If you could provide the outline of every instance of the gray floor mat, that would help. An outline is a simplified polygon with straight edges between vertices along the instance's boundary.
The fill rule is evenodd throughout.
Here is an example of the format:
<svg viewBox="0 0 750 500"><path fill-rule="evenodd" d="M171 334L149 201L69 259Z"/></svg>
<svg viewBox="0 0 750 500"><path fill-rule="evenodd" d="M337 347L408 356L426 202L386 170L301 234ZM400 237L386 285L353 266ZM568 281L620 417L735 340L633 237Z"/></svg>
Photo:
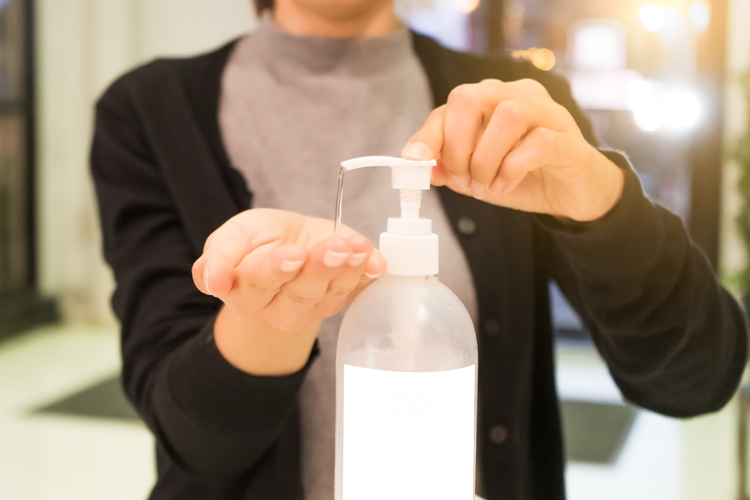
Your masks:
<svg viewBox="0 0 750 500"><path fill-rule="evenodd" d="M126 398L122 390L119 377L112 377L104 380L49 405L36 410L35 413L49 413L123 420L139 420L138 416Z"/></svg>
<svg viewBox="0 0 750 500"><path fill-rule="evenodd" d="M615 462L630 430L637 411L630 406L574 401L563 401L561 405L566 455L568 460L606 464ZM138 420L137 415L123 394L118 376L101 381L34 412L46 414L60 414L131 421Z"/></svg>
<svg viewBox="0 0 750 500"><path fill-rule="evenodd" d="M572 401L563 401L561 405L563 422L565 447L567 459L574 461L608 464L616 462L622 447L626 440L631 428L637 412L634 408L625 405Z"/></svg>

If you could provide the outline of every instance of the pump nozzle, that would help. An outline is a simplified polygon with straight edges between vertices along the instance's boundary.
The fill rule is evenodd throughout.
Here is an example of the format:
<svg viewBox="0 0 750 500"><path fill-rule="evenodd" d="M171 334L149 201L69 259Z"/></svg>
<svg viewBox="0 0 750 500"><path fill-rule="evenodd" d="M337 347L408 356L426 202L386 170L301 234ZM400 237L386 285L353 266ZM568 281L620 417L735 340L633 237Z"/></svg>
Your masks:
<svg viewBox="0 0 750 500"><path fill-rule="evenodd" d="M418 219L421 200L421 190L430 190L430 184L431 168L436 165L436 160L418 161L404 159L395 157L379 156L367 156L343 161L340 165L345 171L370 167L390 167L392 171L392 188L401 190L401 219Z"/></svg>
<svg viewBox="0 0 750 500"><path fill-rule="evenodd" d="M437 235L433 234L431 221L419 216L422 195L421 191L430 189L431 168L436 165L436 160L416 161L384 156L371 156L357 158L341 162L342 174L339 180L339 196L337 200L336 228L340 225L341 202L341 194L343 186L343 172L366 167L390 167L392 171L392 188L400 190L401 206L401 217L388 219L388 232L381 234L380 249L388 261L388 273L397 275L416 276L438 274L438 252Z"/></svg>
<svg viewBox="0 0 750 500"><path fill-rule="evenodd" d="M426 190L430 189L430 181L431 167L436 166L436 160L418 161L402 159L402 158L382 156L367 156L348 160L341 162L341 166L346 170L351 170L369 167L390 167L392 170L392 187L395 189L409 189Z"/></svg>

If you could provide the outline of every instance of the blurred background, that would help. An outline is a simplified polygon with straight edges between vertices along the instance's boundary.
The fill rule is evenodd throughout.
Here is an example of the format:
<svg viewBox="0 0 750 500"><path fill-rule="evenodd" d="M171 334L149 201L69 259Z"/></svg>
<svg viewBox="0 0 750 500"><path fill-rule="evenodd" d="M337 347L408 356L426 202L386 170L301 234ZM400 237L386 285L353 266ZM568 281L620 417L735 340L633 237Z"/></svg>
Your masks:
<svg viewBox="0 0 750 500"><path fill-rule="evenodd" d="M253 30L255 19L249 0L0 0L0 500L121 499L145 498L154 477L153 441L118 391L118 328L107 303L114 283L101 258L99 228L87 163L95 99L117 75L154 57L195 54ZM750 0L397 0L399 13L410 26L457 50L527 59L542 70L565 74L576 98L593 121L602 142L629 153L650 196L680 215L729 288L742 300L749 296L748 247L750 240ZM721 500L746 499L748 401L740 394L718 414L685 421L669 419L626 405L571 308L553 286L553 314L557 333L558 377L566 438L568 493L570 500L598 499ZM502 446L506 433L493 431L492 444Z"/></svg>

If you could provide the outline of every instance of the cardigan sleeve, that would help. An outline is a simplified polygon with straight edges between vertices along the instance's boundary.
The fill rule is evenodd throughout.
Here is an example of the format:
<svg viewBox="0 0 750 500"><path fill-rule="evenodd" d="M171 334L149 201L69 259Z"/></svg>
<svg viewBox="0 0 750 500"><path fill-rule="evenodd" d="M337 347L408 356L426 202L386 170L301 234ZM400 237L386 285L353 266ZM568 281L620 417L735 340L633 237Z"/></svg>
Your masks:
<svg viewBox="0 0 750 500"><path fill-rule="evenodd" d="M691 239L680 218L647 198L636 174L626 157L616 152L599 150L625 172L625 183L621 199L609 214L597 221L584 223L564 222L546 215L537 215L546 263L551 275L580 316L625 398L638 405L663 414L678 417L688 417L718 410L728 402L737 388L746 362L747 350L747 331L743 312L728 292L723 289L705 255ZM559 77L544 74L541 79L554 99L570 111L589 142L597 145L590 123L571 96L569 86Z"/></svg>
<svg viewBox="0 0 750 500"><path fill-rule="evenodd" d="M551 217L538 216L549 245L549 264L552 276L581 317L608 366L613 378L627 400L644 407L673 417L688 417L718 410L728 402L738 385L746 362L747 336L743 313L737 303L719 283L706 257L688 235L680 218L645 198L637 176L622 155L609 154L625 172L626 180L622 199L604 219L588 224L563 224Z"/></svg>
<svg viewBox="0 0 750 500"><path fill-rule="evenodd" d="M720 284L708 260L688 234L680 218L646 198L636 173L626 157L616 152L599 150L625 172L625 184L621 199L613 210L600 220L586 223L564 222L546 215L535 215L542 258L541 266L546 268L580 316L625 398L638 405L670 416L688 417L718 410L730 399L737 388L746 363L748 338L744 315L738 304ZM510 80L531 78L543 84L552 98L570 112L587 141L594 146L599 146L590 122L573 98L569 84L560 76L536 69L530 63L503 59L481 62L476 80L489 76Z"/></svg>
<svg viewBox="0 0 750 500"><path fill-rule="evenodd" d="M237 370L221 356L213 340L214 318L221 305L220 301L199 292L192 282L191 267L197 256L189 241L182 219L172 200L141 118L131 74L114 84L98 102L90 163L99 205L106 260L113 270L116 284L112 305L122 327L123 384L127 395L173 463L193 479L213 486L224 487L263 462L277 444L287 424L296 421L297 395L310 363L298 373L285 377L256 377Z"/></svg>

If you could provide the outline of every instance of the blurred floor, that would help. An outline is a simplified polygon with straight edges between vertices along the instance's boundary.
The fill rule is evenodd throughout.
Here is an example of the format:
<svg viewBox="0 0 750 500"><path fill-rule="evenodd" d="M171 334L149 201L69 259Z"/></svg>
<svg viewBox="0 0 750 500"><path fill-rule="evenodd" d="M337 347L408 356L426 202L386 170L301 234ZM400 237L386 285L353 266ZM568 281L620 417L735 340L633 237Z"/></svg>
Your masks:
<svg viewBox="0 0 750 500"><path fill-rule="evenodd" d="M132 500L145 498L154 479L153 439L141 423L108 419L41 414L33 411L119 372L118 338L115 331L90 330L79 327L56 327L37 330L0 344L0 500Z"/></svg>
<svg viewBox="0 0 750 500"><path fill-rule="evenodd" d="M145 498L154 479L153 440L144 426L137 421L122 400L115 378L119 368L118 340L116 332L70 327L55 327L37 330L0 344L0 500L128 500ZM580 344L562 344L558 350L558 384L563 403L569 461L567 472L569 500L681 499L680 484L682 468L680 423L645 411L634 411L625 406L604 365L591 348Z"/></svg>
<svg viewBox="0 0 750 500"><path fill-rule="evenodd" d="M566 473L568 500L682 500L683 442L683 433L681 421L664 417L645 410L637 410L634 421L614 462L605 464L569 460ZM604 363L592 346L575 342L557 344L557 372L558 392L563 401L584 401L594 403L622 404L622 398ZM567 440L571 439L570 432L574 422L565 422ZM585 436L575 437L586 440Z"/></svg>

